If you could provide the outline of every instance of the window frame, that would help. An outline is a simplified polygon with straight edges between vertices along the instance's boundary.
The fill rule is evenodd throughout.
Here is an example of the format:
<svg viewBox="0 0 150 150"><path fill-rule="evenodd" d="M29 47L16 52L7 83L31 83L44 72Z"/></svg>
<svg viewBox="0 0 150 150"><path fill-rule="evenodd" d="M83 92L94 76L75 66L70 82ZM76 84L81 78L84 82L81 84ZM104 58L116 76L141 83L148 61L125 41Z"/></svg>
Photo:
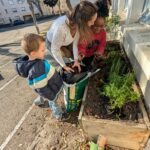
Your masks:
<svg viewBox="0 0 150 150"><path fill-rule="evenodd" d="M16 8L11 8L11 9L13 13L17 13L18 12ZM14 12L14 10L15 10L15 11Z"/></svg>
<svg viewBox="0 0 150 150"><path fill-rule="evenodd" d="M14 5L14 0L8 0L8 2L10 5Z"/></svg>
<svg viewBox="0 0 150 150"><path fill-rule="evenodd" d="M26 8L25 7L21 7L21 11L24 12L26 11Z"/></svg>
<svg viewBox="0 0 150 150"><path fill-rule="evenodd" d="M18 5L19 4L23 4L25 2L22 0L17 0Z"/></svg>

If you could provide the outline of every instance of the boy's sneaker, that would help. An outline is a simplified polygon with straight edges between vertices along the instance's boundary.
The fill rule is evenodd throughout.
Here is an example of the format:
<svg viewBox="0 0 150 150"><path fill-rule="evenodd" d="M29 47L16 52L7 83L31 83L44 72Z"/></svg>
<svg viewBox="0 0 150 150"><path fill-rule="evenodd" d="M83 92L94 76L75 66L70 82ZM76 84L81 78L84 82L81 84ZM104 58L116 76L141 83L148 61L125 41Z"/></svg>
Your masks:
<svg viewBox="0 0 150 150"><path fill-rule="evenodd" d="M69 120L71 116L71 114L65 112L65 113L62 114L62 117L57 120L59 121L63 121L61 122Z"/></svg>
<svg viewBox="0 0 150 150"><path fill-rule="evenodd" d="M46 101L45 100L43 104L39 104L38 106L42 108L49 108L49 104L47 100Z"/></svg>
<svg viewBox="0 0 150 150"><path fill-rule="evenodd" d="M49 104L47 100L45 100L41 97L39 97L35 99L34 102L35 105L42 108L49 108Z"/></svg>

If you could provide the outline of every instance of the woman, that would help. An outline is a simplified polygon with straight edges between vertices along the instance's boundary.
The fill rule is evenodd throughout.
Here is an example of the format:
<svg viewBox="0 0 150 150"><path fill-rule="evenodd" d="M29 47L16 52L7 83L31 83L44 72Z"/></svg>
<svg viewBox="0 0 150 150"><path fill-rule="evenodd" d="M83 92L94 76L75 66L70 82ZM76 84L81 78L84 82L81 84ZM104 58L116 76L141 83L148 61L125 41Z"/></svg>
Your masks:
<svg viewBox="0 0 150 150"><path fill-rule="evenodd" d="M77 5L70 15L66 16L59 17L53 24L52 26L47 33L47 38L46 40L47 48L50 52L50 62L59 72L61 68L65 69L68 72L73 72L72 68L66 66L66 65L63 59L61 52L64 52L61 48L66 47L71 44L73 45L73 51L74 63L73 67L78 67L79 72L80 70L80 65L78 61L78 50L77 46L79 38L80 37L86 41L90 39L91 32L90 28L94 23L97 17L97 10L95 5L90 2L86 1L82 1ZM69 50L67 51L71 54L72 48L69 52ZM66 52L64 54L64 56L66 56Z"/></svg>

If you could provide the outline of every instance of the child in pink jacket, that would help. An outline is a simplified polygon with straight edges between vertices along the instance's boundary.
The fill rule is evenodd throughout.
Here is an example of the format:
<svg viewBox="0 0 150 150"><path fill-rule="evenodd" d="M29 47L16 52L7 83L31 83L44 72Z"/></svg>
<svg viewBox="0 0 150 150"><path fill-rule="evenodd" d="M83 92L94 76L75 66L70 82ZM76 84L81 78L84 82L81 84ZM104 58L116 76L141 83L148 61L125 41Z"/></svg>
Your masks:
<svg viewBox="0 0 150 150"><path fill-rule="evenodd" d="M105 7L103 3L101 4L99 4L99 2L96 3L98 7L98 13L97 11L98 16L94 24L91 28L92 31L91 38L90 42L83 42L82 39L80 39L78 45L79 59L87 66L91 65L91 61L92 62L94 57L96 56L99 57L103 57L104 55L106 44L106 39L105 22L105 17L108 16L108 11L107 14L102 13L102 8Z"/></svg>

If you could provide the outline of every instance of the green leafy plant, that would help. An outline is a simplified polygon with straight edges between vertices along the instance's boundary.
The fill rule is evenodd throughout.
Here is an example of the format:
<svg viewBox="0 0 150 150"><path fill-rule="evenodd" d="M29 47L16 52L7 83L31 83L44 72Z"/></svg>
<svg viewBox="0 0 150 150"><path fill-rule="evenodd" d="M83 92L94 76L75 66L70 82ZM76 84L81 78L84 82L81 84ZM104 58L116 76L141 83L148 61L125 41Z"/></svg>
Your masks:
<svg viewBox="0 0 150 150"><path fill-rule="evenodd" d="M113 15L109 18L107 18L106 23L106 29L109 33L110 32L116 29L119 24L120 20L120 17L117 15Z"/></svg>
<svg viewBox="0 0 150 150"><path fill-rule="evenodd" d="M109 18L107 18L106 23L106 28L107 32L111 33L109 34L110 38L116 39L115 38L117 37L119 29L118 26L119 26L120 18L118 15L113 15Z"/></svg>
<svg viewBox="0 0 150 150"><path fill-rule="evenodd" d="M129 72L125 74L123 74L125 67L126 67L120 57L115 57L113 60L109 73L109 75L108 79L109 83L104 85L104 86L103 90L102 95L108 96L110 100L110 104L112 108L113 109L118 108L122 108L122 106L131 101L137 101L140 95L133 90L132 87L133 83L135 82L134 73Z"/></svg>
<svg viewBox="0 0 150 150"><path fill-rule="evenodd" d="M120 72L121 66L122 68L123 62L122 63L121 58L117 57L116 56L113 60L112 65L110 69L110 74L111 74L115 72L117 74L121 73Z"/></svg>
<svg viewBox="0 0 150 150"><path fill-rule="evenodd" d="M132 73L127 73L127 74L122 76L115 73L114 73L110 75L109 80L109 84L106 84L104 87L102 94L108 97L109 97L110 101L110 102L112 109L118 108L122 108L122 106L123 106L127 103L133 101L131 102L136 102L138 99L140 95L138 93L134 92L134 89L133 91L132 86L134 82L134 74Z"/></svg>
<svg viewBox="0 0 150 150"><path fill-rule="evenodd" d="M121 56L119 51L111 51L108 53L108 57L105 63L108 65L110 65L114 64L115 66L115 63L120 57ZM110 67L112 68L113 66ZM112 70L112 69L111 69L111 70Z"/></svg>
<svg viewBox="0 0 150 150"><path fill-rule="evenodd" d="M107 53L108 52L115 51L115 49L107 44L105 49Z"/></svg>

